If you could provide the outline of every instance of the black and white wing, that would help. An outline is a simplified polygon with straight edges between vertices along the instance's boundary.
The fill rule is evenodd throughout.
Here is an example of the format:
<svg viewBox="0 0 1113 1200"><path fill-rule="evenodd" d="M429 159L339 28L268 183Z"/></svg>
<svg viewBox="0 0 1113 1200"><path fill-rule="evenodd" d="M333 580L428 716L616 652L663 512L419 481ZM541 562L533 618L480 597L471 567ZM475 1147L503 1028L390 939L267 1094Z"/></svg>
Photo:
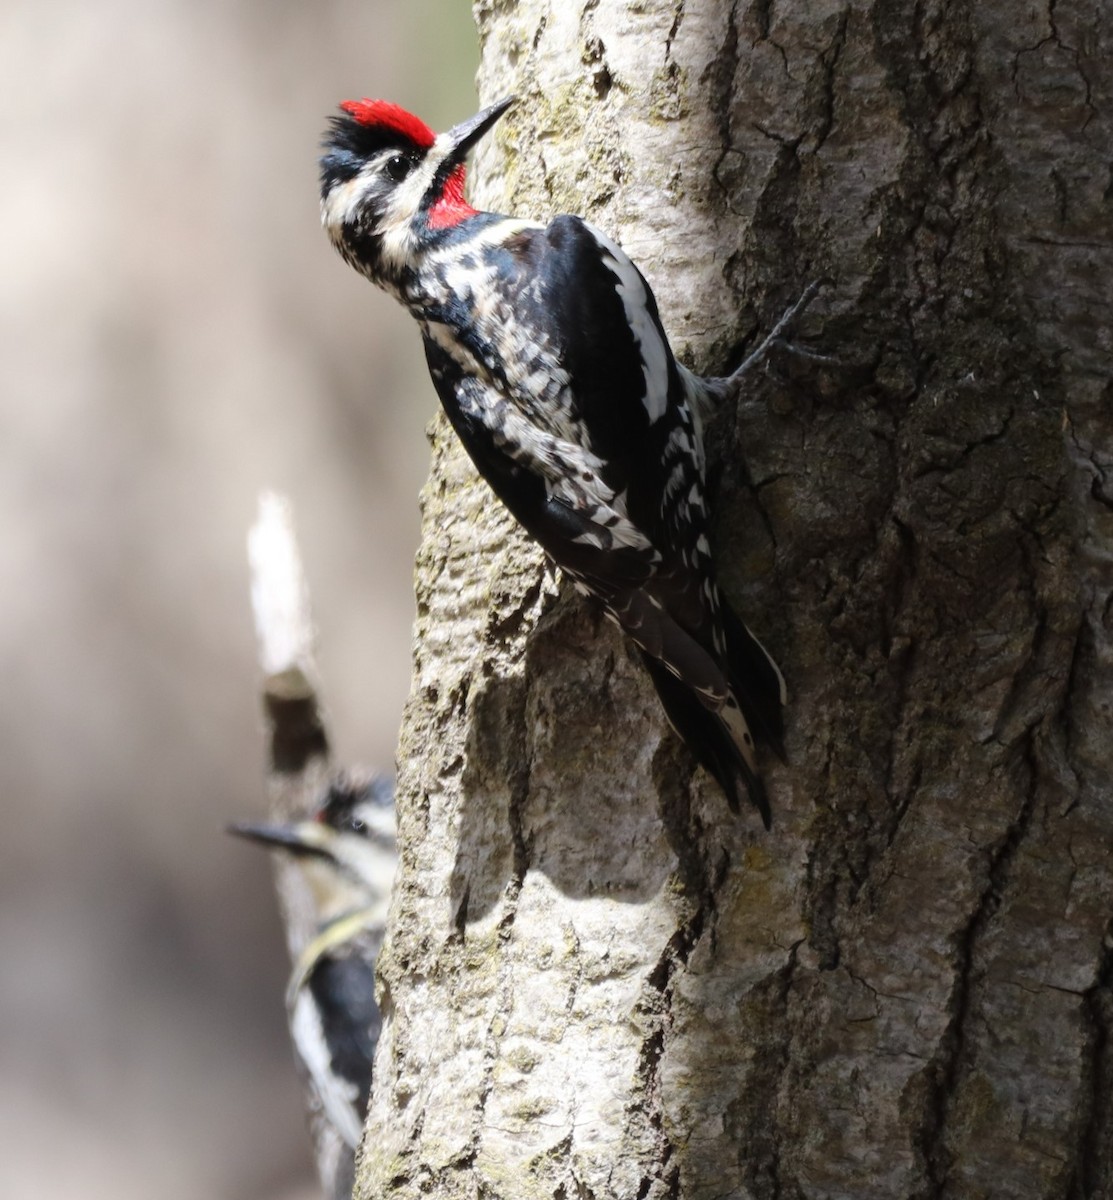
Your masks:
<svg viewBox="0 0 1113 1200"><path fill-rule="evenodd" d="M708 541L700 434L689 393L696 380L676 365L647 282L620 247L577 218L565 216L546 226L519 227L491 254L478 261L470 289L463 268L453 280L454 295L464 297L468 320L427 325L425 341L430 370L446 411L480 472L522 525L583 588L596 596L640 649L672 723L699 759L717 778L734 804L743 782L768 823L768 807L756 763L753 733L779 748L781 680L774 664L719 597ZM735 660L751 678L735 679Z"/></svg>

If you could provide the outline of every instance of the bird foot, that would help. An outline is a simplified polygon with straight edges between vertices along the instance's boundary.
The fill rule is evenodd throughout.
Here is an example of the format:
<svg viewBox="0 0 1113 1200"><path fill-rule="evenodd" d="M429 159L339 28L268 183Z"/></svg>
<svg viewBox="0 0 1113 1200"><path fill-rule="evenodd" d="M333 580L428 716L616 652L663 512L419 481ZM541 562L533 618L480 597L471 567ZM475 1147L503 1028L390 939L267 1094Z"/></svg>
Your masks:
<svg viewBox="0 0 1113 1200"><path fill-rule="evenodd" d="M786 335L800 316L804 313L821 288L822 282L816 279L808 285L800 296L780 317L770 332L729 376L714 378L705 381L714 394L721 396L736 395L744 378L765 361L775 347L809 361L820 363L834 363L836 359L807 349L787 340Z"/></svg>
<svg viewBox="0 0 1113 1200"><path fill-rule="evenodd" d="M748 374L764 361L774 347L779 345L791 352L810 359L829 361L826 357L796 346L785 340L785 335L808 307L820 290L821 281L815 279L805 289L801 295L780 317L771 331L753 352L747 356L739 366L727 379L736 386Z"/></svg>

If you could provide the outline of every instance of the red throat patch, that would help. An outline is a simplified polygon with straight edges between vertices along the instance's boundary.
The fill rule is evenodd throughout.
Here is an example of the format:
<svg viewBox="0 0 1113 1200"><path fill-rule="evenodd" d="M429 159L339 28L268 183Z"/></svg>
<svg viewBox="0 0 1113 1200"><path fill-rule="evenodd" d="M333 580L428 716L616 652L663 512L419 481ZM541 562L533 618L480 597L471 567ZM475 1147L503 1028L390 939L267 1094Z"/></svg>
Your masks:
<svg viewBox="0 0 1113 1200"><path fill-rule="evenodd" d="M422 149L427 149L434 144L436 134L420 119L397 105L388 101L364 99L358 101L348 100L341 103L339 107L361 125L392 130Z"/></svg>
<svg viewBox="0 0 1113 1200"><path fill-rule="evenodd" d="M428 221L430 228L439 229L451 228L477 212L464 198L465 175L465 166L459 165L450 175L441 194L429 210Z"/></svg>

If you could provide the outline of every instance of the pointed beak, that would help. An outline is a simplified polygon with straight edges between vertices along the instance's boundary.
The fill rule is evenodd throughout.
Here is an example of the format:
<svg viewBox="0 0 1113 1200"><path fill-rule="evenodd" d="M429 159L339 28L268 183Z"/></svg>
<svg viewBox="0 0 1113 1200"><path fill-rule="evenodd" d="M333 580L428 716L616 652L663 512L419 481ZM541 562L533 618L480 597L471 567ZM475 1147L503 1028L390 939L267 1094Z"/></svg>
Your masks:
<svg viewBox="0 0 1113 1200"><path fill-rule="evenodd" d="M516 100L516 96L510 96L484 109L474 116L456 125L444 135L450 146L449 157L453 163L462 163L470 150L497 121Z"/></svg>
<svg viewBox="0 0 1113 1200"><path fill-rule="evenodd" d="M227 826L227 832L265 846L270 849L280 849L292 854L317 856L333 859L332 830L317 821L302 821L289 824L281 824L262 822L237 822Z"/></svg>

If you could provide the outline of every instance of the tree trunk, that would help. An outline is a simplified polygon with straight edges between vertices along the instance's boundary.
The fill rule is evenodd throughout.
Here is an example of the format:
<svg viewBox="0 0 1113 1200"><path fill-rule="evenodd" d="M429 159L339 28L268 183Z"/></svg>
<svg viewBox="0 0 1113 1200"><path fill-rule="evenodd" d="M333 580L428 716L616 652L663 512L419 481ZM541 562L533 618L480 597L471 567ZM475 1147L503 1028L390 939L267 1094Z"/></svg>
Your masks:
<svg viewBox="0 0 1113 1200"><path fill-rule="evenodd" d="M744 405L710 429L718 559L725 591L782 663L791 688L787 768L768 763L773 833L748 812L739 819L667 729L651 686L619 633L553 573L479 480L442 420L436 420L418 571L415 676L399 750L402 869L380 972L385 1027L357 1194L369 1198L1036 1197L1113 1197L1113 748L1110 620L1113 550L1109 293L1113 54L1107 17L1062 0L1045 11L1013 1L735 4L704 0L479 0L482 100L521 96L477 164L479 204L527 216L580 213L620 241L649 278L677 353L708 374L729 368L812 278L829 280L800 334L835 363L781 356Z"/></svg>

